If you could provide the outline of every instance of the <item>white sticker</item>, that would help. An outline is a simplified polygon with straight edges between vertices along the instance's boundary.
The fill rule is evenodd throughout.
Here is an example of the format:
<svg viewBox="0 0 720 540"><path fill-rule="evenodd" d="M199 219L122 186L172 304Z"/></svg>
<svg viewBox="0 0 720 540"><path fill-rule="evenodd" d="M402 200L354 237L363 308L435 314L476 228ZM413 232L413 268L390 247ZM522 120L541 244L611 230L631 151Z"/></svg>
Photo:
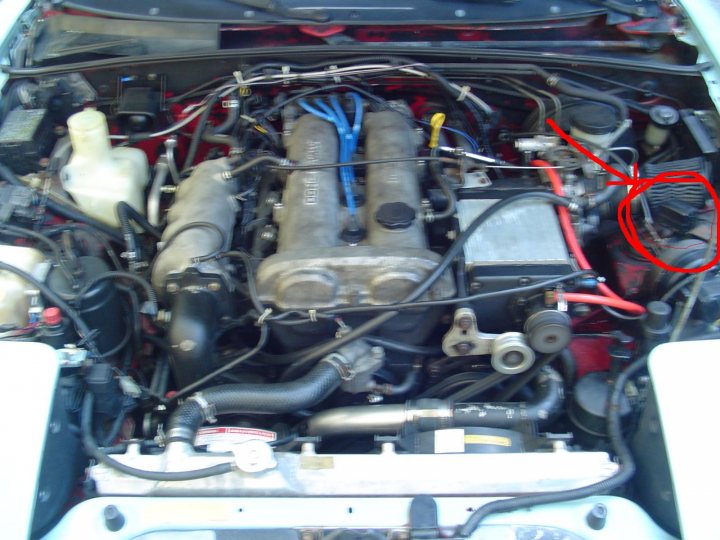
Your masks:
<svg viewBox="0 0 720 540"><path fill-rule="evenodd" d="M446 429L435 431L434 451L436 454L447 453L464 453L465 449L464 433L464 429Z"/></svg>
<svg viewBox="0 0 720 540"><path fill-rule="evenodd" d="M203 428L198 431L194 444L196 446L207 446L208 452L222 452L231 451L234 445L246 442L252 440L258 440L268 442L276 441L277 437L275 432L260 429L237 427L224 427L220 426Z"/></svg>

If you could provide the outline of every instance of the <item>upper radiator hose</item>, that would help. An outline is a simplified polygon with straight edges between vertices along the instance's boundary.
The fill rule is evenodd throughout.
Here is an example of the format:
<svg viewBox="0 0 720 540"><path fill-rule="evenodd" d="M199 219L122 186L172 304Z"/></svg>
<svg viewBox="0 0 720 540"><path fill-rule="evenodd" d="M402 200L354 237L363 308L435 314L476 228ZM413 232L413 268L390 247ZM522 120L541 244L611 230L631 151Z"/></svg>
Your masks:
<svg viewBox="0 0 720 540"><path fill-rule="evenodd" d="M338 351L325 357L308 373L295 381L271 384L260 384L246 383L222 385L206 389L191 396L170 417L167 434L168 442L181 441L192 443L198 430L204 421L212 419L215 415L248 413L259 414L278 414L287 413L311 407L321 402L340 386L343 381L352 377L352 368L356 361L368 353L369 347L364 341L360 340L349 344Z"/></svg>

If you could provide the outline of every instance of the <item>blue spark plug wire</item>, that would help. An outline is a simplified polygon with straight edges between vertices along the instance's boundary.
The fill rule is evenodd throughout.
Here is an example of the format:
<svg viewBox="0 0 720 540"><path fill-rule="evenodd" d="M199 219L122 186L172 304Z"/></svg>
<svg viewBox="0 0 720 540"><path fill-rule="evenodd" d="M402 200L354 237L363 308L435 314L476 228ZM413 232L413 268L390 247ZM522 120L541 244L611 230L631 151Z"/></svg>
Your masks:
<svg viewBox="0 0 720 540"><path fill-rule="evenodd" d="M362 123L362 99L357 93L349 93L355 104L355 113L352 129L336 96L331 96L330 100L332 107L319 99L315 99L315 106L310 105L304 98L298 101L299 105L307 112L314 115L335 125L339 139L339 154L341 163L350 161L357 147ZM355 181L353 168L350 166L340 167L340 176L352 225L355 227L359 226L357 220L357 211L352 187Z"/></svg>

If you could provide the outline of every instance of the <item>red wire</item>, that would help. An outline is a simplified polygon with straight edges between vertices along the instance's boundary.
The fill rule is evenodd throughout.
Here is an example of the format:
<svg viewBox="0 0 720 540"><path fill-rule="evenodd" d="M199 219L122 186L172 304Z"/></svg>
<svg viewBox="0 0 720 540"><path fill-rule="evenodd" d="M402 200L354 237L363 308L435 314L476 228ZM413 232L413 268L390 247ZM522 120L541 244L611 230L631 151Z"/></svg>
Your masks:
<svg viewBox="0 0 720 540"><path fill-rule="evenodd" d="M625 300L613 291L605 283L598 283L597 288L604 296L585 294L567 293L564 298L571 302L582 302L610 306L636 314L642 314L646 311L643 306ZM584 254L577 238L568 209L564 207L558 207L558 214L561 227L568 247L582 270L593 270ZM535 160L530 163L537 167L543 167L554 193L559 196L565 196L562 180L555 169L547 162L542 160ZM586 299L584 300L577 299L578 295ZM596 301L589 301L590 297Z"/></svg>

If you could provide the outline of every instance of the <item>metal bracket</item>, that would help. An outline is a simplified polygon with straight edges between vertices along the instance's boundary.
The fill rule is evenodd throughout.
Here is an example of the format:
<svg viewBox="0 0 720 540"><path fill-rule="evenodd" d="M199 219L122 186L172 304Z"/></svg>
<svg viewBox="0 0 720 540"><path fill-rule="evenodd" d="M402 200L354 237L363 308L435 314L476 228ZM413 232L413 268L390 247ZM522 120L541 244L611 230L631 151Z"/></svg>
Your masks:
<svg viewBox="0 0 720 540"><path fill-rule="evenodd" d="M453 325L443 338L442 345L443 352L447 355L453 357L462 356L491 355L491 364L499 373L513 374L525 371L532 365L535 359L535 353L527 343L525 335L519 332L507 332L500 334L492 334L480 332L477 327L477 321L474 311L469 308L461 308L455 311Z"/></svg>
<svg viewBox="0 0 720 540"><path fill-rule="evenodd" d="M60 366L61 368L82 367L87 359L88 355L88 350L77 348L69 348L57 349L56 352Z"/></svg>

